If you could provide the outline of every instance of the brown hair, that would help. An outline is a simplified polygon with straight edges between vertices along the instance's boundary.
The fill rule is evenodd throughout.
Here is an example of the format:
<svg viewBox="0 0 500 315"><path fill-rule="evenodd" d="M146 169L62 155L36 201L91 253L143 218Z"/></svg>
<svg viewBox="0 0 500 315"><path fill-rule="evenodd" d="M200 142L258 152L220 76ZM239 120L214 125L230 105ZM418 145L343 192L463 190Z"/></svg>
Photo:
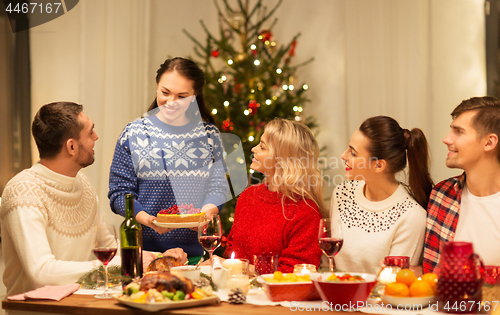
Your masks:
<svg viewBox="0 0 500 315"><path fill-rule="evenodd" d="M32 133L36 143L39 152L40 158L53 158L60 152L65 141L72 139L78 140L80 131L83 129L83 125L78 121L78 115L83 111L83 106L72 102L54 102L42 106L36 114L32 123Z"/></svg>
<svg viewBox="0 0 500 315"><path fill-rule="evenodd" d="M177 57L172 59L166 59L157 71L156 79L156 83L159 83L162 75L167 72L171 72L175 71L187 79L193 82L193 88L196 95L196 101L190 104L186 112L186 116L192 121L199 112L203 120L214 124L214 119L210 112L206 107L203 94L203 89L205 82L205 74L194 62L185 58ZM148 109L150 111L158 107L157 100L156 97Z"/></svg>
<svg viewBox="0 0 500 315"><path fill-rule="evenodd" d="M473 116L472 121L472 126L477 132L478 138L481 138L489 134L493 133L500 137L500 98L486 96L484 97L474 97L463 101L455 108L451 114L452 118L455 119L464 112L471 111L476 111L476 115ZM500 162L500 151L498 143L497 145L497 157Z"/></svg>
<svg viewBox="0 0 500 315"><path fill-rule="evenodd" d="M265 128L271 157L272 157L275 163L275 172L271 180L273 183L283 195L283 199L286 197L295 201L296 197L312 200L317 206L322 216L326 216L327 210L323 201L323 179L318 165L319 153L319 146L314 136L311 131L305 124L296 121L280 118L276 118L266 124Z"/></svg>
<svg viewBox="0 0 500 315"><path fill-rule="evenodd" d="M401 128L395 119L385 116L377 116L368 119L363 122L359 129L368 139L369 143L367 149L371 157L385 160L391 174L395 174L405 168L408 158L409 174L409 192L422 207L426 210L429 197L433 184L429 174L429 154L427 141L422 131L417 128L410 130Z"/></svg>

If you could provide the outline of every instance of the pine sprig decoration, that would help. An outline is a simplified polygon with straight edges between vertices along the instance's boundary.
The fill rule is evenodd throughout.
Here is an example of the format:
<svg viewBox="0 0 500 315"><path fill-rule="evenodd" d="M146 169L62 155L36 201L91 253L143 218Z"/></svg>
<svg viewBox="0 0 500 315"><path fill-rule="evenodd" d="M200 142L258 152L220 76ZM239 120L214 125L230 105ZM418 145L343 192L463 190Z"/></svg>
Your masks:
<svg viewBox="0 0 500 315"><path fill-rule="evenodd" d="M213 291L217 291L218 289L218 288L215 283L214 283L212 278L211 276L206 274L202 272L200 272L200 277L204 278L208 280L210 285L211 286Z"/></svg>
<svg viewBox="0 0 500 315"><path fill-rule="evenodd" d="M101 264L101 266L93 269L82 276L78 279L77 283L79 283L83 289L93 289L104 286L104 268ZM110 285L115 286L119 285L123 282L131 281L131 277L121 275L121 267L117 265L113 265L108 267L108 271L109 275L108 280Z"/></svg>

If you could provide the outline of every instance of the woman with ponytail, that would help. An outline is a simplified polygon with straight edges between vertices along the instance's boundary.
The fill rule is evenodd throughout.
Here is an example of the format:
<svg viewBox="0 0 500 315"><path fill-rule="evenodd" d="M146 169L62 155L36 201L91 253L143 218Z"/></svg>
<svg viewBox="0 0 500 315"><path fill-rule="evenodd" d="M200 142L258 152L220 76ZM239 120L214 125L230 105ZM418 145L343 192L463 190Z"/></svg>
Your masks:
<svg viewBox="0 0 500 315"><path fill-rule="evenodd" d="M343 247L335 258L336 267L340 270L375 273L379 270L379 263L386 256L409 256L411 265L419 264L422 253L426 222L426 207L433 184L429 174L429 152L426 138L420 129L402 129L394 119L386 116L377 116L365 120L351 138L347 149L341 156L345 164L346 178L350 180L338 185L334 191L331 200L331 212L332 220L341 220L344 239ZM396 180L396 174L404 170L408 164L409 186Z"/></svg>

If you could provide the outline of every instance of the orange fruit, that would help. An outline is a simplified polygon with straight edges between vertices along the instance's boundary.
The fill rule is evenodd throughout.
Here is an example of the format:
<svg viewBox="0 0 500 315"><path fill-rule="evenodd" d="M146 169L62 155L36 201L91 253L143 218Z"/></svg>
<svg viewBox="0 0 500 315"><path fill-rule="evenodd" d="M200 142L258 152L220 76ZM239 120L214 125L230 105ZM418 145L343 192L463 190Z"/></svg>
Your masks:
<svg viewBox="0 0 500 315"><path fill-rule="evenodd" d="M416 279L416 277L413 271L409 269L403 269L399 271L396 276L396 282L404 284L409 287Z"/></svg>
<svg viewBox="0 0 500 315"><path fill-rule="evenodd" d="M436 293L437 285L437 275L434 273L427 273L421 276L421 280L425 281L430 284L432 289L433 289L434 294Z"/></svg>
<svg viewBox="0 0 500 315"><path fill-rule="evenodd" d="M401 297L408 297L409 295L409 289L405 284L394 282L390 283L385 286L385 294L392 296Z"/></svg>
<svg viewBox="0 0 500 315"><path fill-rule="evenodd" d="M416 280L411 284L409 288L411 298L412 297L421 297L430 296L434 295L434 292L430 284L426 281L420 280Z"/></svg>

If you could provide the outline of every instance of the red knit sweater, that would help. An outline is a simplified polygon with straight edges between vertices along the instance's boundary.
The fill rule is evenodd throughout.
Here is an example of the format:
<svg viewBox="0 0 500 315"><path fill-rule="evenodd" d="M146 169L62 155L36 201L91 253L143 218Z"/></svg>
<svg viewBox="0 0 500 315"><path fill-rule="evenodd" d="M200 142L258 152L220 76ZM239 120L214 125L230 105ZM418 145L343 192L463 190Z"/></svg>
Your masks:
<svg viewBox="0 0 500 315"><path fill-rule="evenodd" d="M250 186L239 197L235 212L234 222L228 238L228 244L225 254L227 258L234 250L236 258L248 258L253 265L253 254L270 253L279 254L279 270L286 273L293 272L294 265L303 263L319 265L322 252L318 242L318 229L321 216L315 203L310 200L305 201L300 199L296 202L285 198L285 206L283 211L281 193L269 191L265 184Z"/></svg>

